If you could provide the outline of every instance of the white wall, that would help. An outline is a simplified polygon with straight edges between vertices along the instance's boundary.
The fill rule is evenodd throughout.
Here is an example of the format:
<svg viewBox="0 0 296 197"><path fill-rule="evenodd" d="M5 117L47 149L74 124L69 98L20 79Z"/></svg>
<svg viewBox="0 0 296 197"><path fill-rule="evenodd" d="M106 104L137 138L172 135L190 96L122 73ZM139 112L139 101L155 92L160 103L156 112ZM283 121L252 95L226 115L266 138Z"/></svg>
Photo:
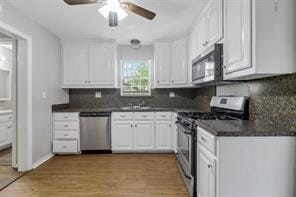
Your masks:
<svg viewBox="0 0 296 197"><path fill-rule="evenodd" d="M33 93L32 97L33 99L33 163L39 160L51 152L52 131L52 127L51 104L66 103L69 101L68 93L61 89L60 64L60 43L57 37L28 18L19 11L9 5L3 4L3 10L0 14L0 20L32 37L33 47L32 56L33 54L32 61L33 71L32 75ZM44 90L47 94L47 99L42 99L41 95Z"/></svg>
<svg viewBox="0 0 296 197"><path fill-rule="evenodd" d="M154 56L153 46L152 45L148 45L142 46L138 49L134 49L129 45L119 45L117 50L118 56L118 78L119 86L120 88L121 77L121 73L120 65L121 67L120 61L123 60L151 60L151 87L153 87L154 72L153 68L154 68L153 64Z"/></svg>

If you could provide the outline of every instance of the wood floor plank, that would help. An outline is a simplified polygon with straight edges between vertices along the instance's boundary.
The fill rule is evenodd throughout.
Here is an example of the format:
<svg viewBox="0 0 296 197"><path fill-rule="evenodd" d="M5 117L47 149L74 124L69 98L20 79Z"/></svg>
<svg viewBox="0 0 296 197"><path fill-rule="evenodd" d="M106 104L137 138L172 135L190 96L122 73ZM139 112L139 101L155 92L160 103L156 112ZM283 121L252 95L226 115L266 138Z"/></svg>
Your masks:
<svg viewBox="0 0 296 197"><path fill-rule="evenodd" d="M55 157L37 169L27 174L0 193L0 196L31 196L43 196L47 197L53 196L57 197L61 196L65 197L72 196L133 197L185 197L189 196L184 183L179 174L176 164L175 156L171 154L103 154L101 155L60 156Z"/></svg>

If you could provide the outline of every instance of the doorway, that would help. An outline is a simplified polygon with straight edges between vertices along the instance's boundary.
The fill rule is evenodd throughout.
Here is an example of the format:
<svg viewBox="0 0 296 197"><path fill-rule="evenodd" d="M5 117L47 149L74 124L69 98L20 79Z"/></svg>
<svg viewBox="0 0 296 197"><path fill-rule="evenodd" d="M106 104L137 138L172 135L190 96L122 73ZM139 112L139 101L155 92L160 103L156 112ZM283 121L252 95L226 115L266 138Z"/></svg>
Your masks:
<svg viewBox="0 0 296 197"><path fill-rule="evenodd" d="M16 91L17 89L16 85L17 73L16 58L17 60L17 41L11 37L0 32L0 190L5 187L12 182L22 175L22 173L18 172L17 165L17 134L16 130L17 126L17 105L16 101L17 95Z"/></svg>

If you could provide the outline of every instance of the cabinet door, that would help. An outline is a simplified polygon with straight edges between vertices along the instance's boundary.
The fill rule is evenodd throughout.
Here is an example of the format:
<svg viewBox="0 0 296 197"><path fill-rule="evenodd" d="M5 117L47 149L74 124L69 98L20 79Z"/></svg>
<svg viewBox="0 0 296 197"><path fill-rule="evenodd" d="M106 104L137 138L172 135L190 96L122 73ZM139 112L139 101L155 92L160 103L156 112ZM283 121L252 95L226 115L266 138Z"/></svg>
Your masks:
<svg viewBox="0 0 296 197"><path fill-rule="evenodd" d="M155 137L154 122L150 121L144 121L140 122L135 122L134 141L134 145L136 150L154 150L155 148Z"/></svg>
<svg viewBox="0 0 296 197"><path fill-rule="evenodd" d="M227 74L231 73L251 67L251 6L251 0L235 0L237 1L229 0L225 0L225 22L224 29L225 33L224 54L224 73L226 76L227 79Z"/></svg>
<svg viewBox="0 0 296 197"><path fill-rule="evenodd" d="M155 86L158 87L170 87L170 43L155 43L154 46L154 57L155 77Z"/></svg>
<svg viewBox="0 0 296 197"><path fill-rule="evenodd" d="M87 85L88 81L88 45L87 43L79 42L64 42L63 45L63 51L64 81L64 85L75 86Z"/></svg>
<svg viewBox="0 0 296 197"><path fill-rule="evenodd" d="M200 19L197 25L196 29L195 33L196 31L196 50L195 54L196 53L195 57L198 57L206 48L207 40L206 42L207 24L207 18L206 14L203 14Z"/></svg>
<svg viewBox="0 0 296 197"><path fill-rule="evenodd" d="M223 16L222 5L223 1L221 0L211 0L207 9L207 47L209 47L213 45L223 37Z"/></svg>
<svg viewBox="0 0 296 197"><path fill-rule="evenodd" d="M214 163L203 151L199 150L198 151L199 155L198 156L198 168L197 172L198 172L197 176L199 181L198 182L198 197L214 197L215 195L215 168Z"/></svg>
<svg viewBox="0 0 296 197"><path fill-rule="evenodd" d="M171 149L172 140L171 136L172 132L172 126L170 121L167 121L163 122L156 122L156 149L159 150L171 150L172 148Z"/></svg>
<svg viewBox="0 0 296 197"><path fill-rule="evenodd" d="M103 43L100 43L96 44L91 44L89 47L89 81L90 85L103 86L114 87L115 85L115 63L116 49L114 44Z"/></svg>
<svg viewBox="0 0 296 197"><path fill-rule="evenodd" d="M8 128L6 124L2 124L4 125L0 125L0 144L3 144L8 142Z"/></svg>
<svg viewBox="0 0 296 197"><path fill-rule="evenodd" d="M118 122L116 121L112 123L112 150L133 150L133 123L128 121L124 122Z"/></svg>
<svg viewBox="0 0 296 197"><path fill-rule="evenodd" d="M172 43L171 48L171 85L173 86L186 85L188 82L188 57L187 53L188 47L187 48L188 44L187 38L179 40L178 40Z"/></svg>

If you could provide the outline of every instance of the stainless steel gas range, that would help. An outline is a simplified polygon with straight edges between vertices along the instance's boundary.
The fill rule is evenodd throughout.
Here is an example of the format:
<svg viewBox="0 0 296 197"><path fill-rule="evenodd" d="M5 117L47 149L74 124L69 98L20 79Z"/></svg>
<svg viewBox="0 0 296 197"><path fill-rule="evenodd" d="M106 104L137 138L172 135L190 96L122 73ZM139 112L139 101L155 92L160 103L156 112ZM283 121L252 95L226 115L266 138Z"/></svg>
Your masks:
<svg viewBox="0 0 296 197"><path fill-rule="evenodd" d="M198 120L244 120L248 119L248 101L246 97L236 97L225 96L221 97L213 97L211 101L211 112L182 112L178 113L176 125L177 127L177 151L176 155L177 159L177 164L179 168L181 175L185 182L190 195L195 197L198 189L196 186L197 184L198 178L196 175L197 155L197 132Z"/></svg>

